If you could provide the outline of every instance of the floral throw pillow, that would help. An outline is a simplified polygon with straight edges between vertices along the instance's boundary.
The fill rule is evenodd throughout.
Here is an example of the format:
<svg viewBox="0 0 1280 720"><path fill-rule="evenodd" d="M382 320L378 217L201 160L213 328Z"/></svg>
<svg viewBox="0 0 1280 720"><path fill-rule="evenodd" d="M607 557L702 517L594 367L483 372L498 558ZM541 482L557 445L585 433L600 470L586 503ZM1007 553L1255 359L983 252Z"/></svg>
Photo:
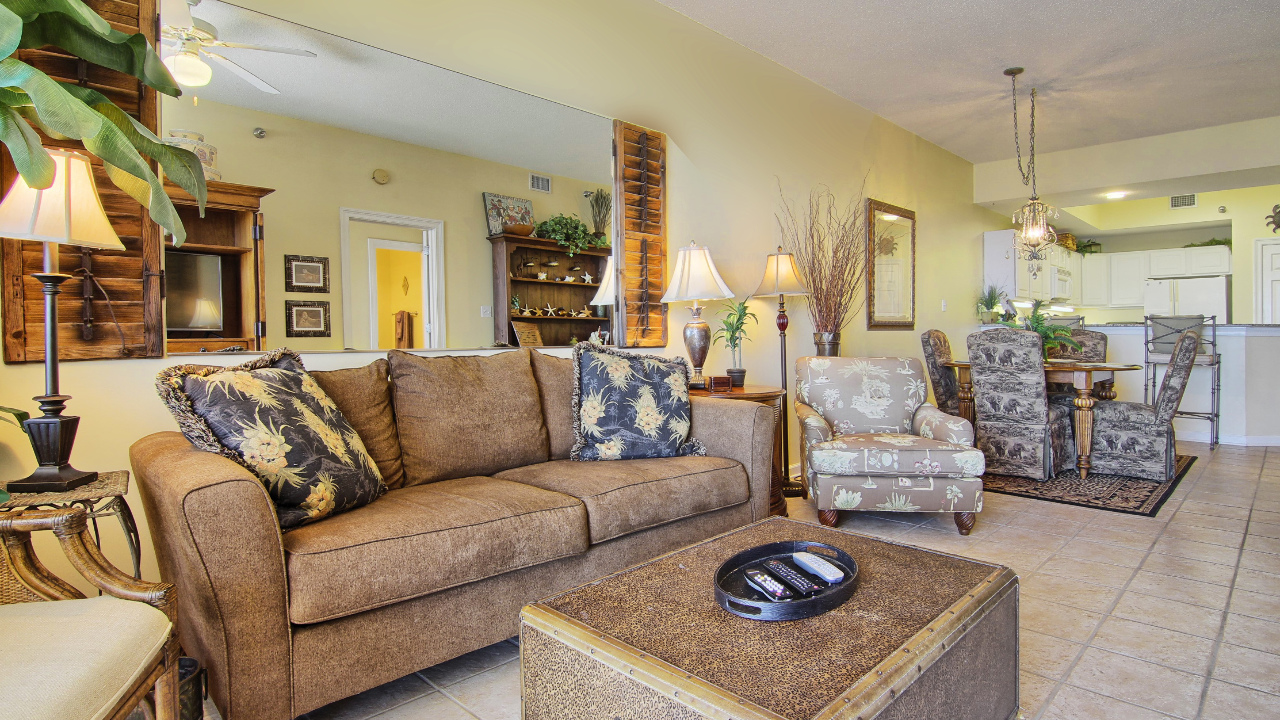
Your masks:
<svg viewBox="0 0 1280 720"><path fill-rule="evenodd" d="M572 460L609 460L704 455L706 451L700 442L690 437L689 368L683 360L622 352L591 343L579 343L574 350L575 385L573 403L575 442L570 455Z"/></svg>
<svg viewBox="0 0 1280 720"><path fill-rule="evenodd" d="M387 491L379 471L359 436L326 393L305 370L297 354L283 347L245 365L227 368L191 365L172 367L160 373L156 381L159 394L178 421L182 433L199 449L224 455L251 470L263 482L276 505L281 527L287 530L367 504Z"/></svg>

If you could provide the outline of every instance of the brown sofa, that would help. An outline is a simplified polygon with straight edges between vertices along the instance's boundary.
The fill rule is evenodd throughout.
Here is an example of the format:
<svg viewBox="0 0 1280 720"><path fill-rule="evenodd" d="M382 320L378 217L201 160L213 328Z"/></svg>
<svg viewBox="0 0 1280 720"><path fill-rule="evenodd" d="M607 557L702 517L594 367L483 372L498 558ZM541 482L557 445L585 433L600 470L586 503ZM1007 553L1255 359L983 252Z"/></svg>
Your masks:
<svg viewBox="0 0 1280 720"><path fill-rule="evenodd" d="M362 437L391 491L366 506L282 534L266 489L249 471L224 457L197 450L178 432L155 433L132 445L131 456L163 579L179 587L179 634L185 650L209 667L211 696L227 720L286 719L517 634L519 608L528 603L767 516L774 427L773 410L754 403L693 397L692 434L709 449L706 457L583 463L567 460L572 443L572 361L520 350L486 357L418 357L397 351L365 368L312 373Z"/></svg>

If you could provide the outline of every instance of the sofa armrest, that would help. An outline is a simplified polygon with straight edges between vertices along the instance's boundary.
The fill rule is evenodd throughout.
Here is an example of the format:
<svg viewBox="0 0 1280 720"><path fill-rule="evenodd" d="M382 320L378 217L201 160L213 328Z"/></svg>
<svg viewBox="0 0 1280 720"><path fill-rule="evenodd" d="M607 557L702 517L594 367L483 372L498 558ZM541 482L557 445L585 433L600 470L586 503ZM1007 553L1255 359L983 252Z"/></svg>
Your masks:
<svg viewBox="0 0 1280 720"><path fill-rule="evenodd" d="M162 432L145 437L130 447L130 457L163 579L179 588L178 630L184 650L209 667L210 690L224 717L282 720L292 718L291 630L288 615L288 594L282 538L274 505L261 482L248 470L223 456L198 450L177 432Z"/></svg>
<svg viewBox="0 0 1280 720"><path fill-rule="evenodd" d="M912 427L912 434L922 437L969 446L974 446L974 430L972 424L963 418L948 414L926 402L918 408L913 418Z"/></svg>
<svg viewBox="0 0 1280 720"><path fill-rule="evenodd" d="M770 494L775 443L776 413L772 407L749 401L696 397L691 397L691 436L702 442L709 456L720 457L738 461L747 470L753 521L769 516Z"/></svg>

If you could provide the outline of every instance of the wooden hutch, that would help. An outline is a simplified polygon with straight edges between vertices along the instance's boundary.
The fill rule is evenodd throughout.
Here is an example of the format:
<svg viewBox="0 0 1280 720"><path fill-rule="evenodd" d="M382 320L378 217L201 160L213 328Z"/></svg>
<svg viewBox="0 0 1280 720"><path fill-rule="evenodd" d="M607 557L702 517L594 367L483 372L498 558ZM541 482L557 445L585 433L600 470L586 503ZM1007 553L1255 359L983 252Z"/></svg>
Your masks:
<svg viewBox="0 0 1280 720"><path fill-rule="evenodd" d="M265 241L263 217L260 211L260 200L275 190L209 180L205 216L200 218L195 199L173 183L166 182L166 190L172 199L187 232L187 240L179 247L174 247L172 237L165 237L166 268L174 254L199 254L219 257L221 269L221 331L166 329L166 345L169 353L212 351L239 346L251 351L264 349L266 301L265 296ZM167 291L173 291L172 279L167 278Z"/></svg>
<svg viewBox="0 0 1280 720"><path fill-rule="evenodd" d="M611 248L590 248L569 256L566 248L540 238L507 234L489 237L493 251L494 313L494 342L519 345L510 322L526 322L538 327L543 346L569 346L573 337L583 342L596 330L611 331L613 307L588 305L599 289ZM548 307L568 312L587 313L586 317L551 316ZM512 307L512 298L518 298L521 308L531 308L535 314L526 315ZM591 275L591 282L584 282L584 275ZM538 273L546 273L546 279L538 279ZM564 277L573 277L573 282L563 281Z"/></svg>

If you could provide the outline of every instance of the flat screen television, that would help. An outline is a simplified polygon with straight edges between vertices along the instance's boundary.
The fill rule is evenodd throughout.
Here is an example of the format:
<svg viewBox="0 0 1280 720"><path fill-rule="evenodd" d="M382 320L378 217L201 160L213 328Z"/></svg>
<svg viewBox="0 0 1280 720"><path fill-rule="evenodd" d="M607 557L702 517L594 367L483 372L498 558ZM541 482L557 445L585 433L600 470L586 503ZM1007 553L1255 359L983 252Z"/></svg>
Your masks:
<svg viewBox="0 0 1280 720"><path fill-rule="evenodd" d="M166 252L166 327L170 330L203 331L222 331L224 311L222 292L222 259L219 255L179 252Z"/></svg>

